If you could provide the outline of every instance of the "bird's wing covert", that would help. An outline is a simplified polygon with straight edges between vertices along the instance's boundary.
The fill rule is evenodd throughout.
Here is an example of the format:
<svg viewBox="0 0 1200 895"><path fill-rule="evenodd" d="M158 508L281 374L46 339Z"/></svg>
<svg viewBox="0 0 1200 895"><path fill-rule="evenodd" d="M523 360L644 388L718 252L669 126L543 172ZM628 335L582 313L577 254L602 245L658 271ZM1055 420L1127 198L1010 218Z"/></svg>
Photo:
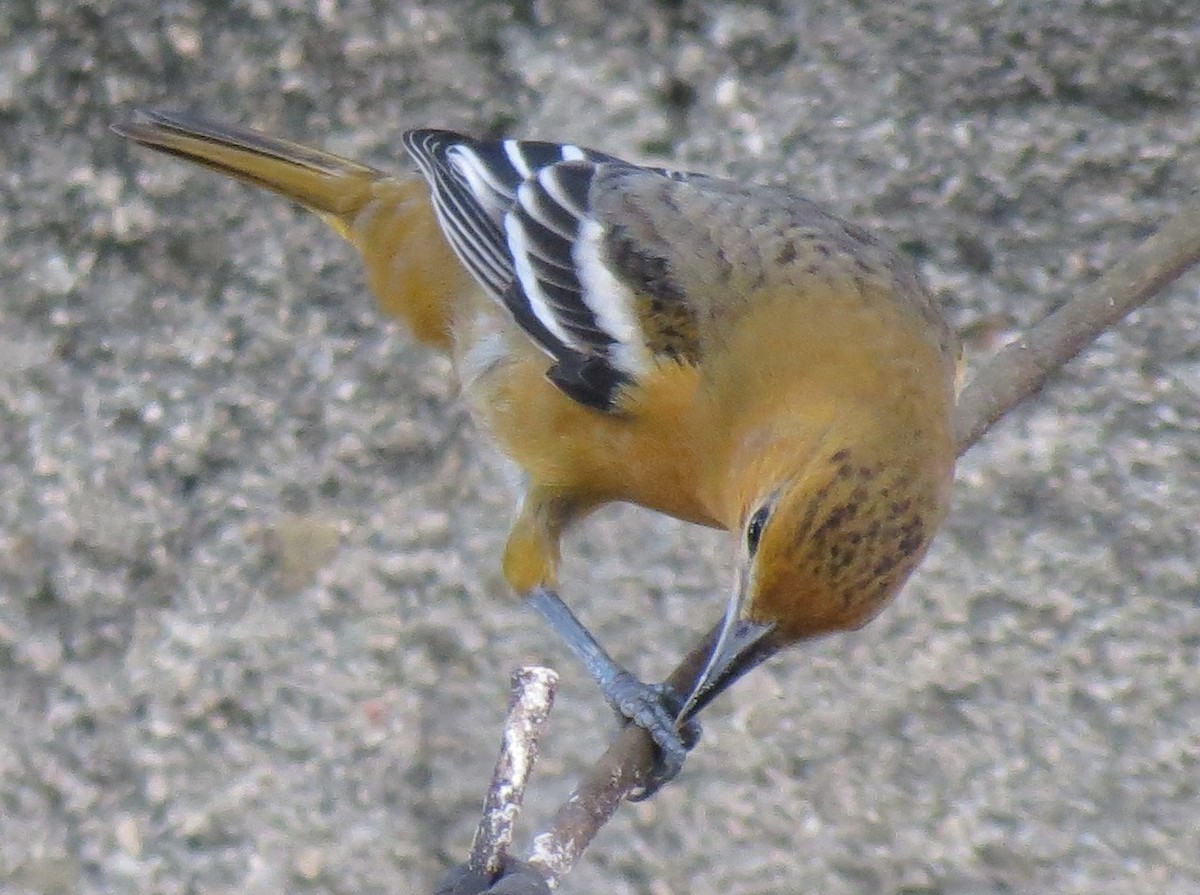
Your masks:
<svg viewBox="0 0 1200 895"><path fill-rule="evenodd" d="M445 130L415 130L405 135L405 144L431 185L434 207L446 237L465 266L492 296L502 302L522 329L555 360L547 375L561 390L580 403L606 411L614 410L622 387L636 380L653 363L633 287L611 263L613 227L596 215L592 202L594 185L614 173L635 172L678 179L689 177L660 169L636 167L615 157L569 144L511 140L479 141Z"/></svg>

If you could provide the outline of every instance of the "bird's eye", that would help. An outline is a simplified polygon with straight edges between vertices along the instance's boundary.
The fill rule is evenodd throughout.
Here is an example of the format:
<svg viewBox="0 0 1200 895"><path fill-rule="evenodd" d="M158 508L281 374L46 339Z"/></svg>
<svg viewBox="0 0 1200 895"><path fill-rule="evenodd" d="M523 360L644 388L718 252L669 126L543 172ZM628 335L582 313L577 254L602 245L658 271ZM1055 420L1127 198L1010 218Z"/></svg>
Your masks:
<svg viewBox="0 0 1200 895"><path fill-rule="evenodd" d="M746 544L749 556L753 557L757 551L763 530L770 515L772 505L768 503L761 506L754 512L746 527Z"/></svg>

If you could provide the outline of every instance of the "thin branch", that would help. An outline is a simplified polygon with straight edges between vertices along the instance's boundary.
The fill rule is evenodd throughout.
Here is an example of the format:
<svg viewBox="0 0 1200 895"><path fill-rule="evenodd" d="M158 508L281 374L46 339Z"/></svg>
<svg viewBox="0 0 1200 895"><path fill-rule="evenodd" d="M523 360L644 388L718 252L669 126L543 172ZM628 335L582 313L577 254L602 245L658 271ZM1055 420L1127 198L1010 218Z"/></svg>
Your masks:
<svg viewBox="0 0 1200 895"><path fill-rule="evenodd" d="M484 805L483 815L474 837L467 865L469 871L492 878L500 873L512 838L513 828L521 809L528 779L538 755L538 743L544 731L557 689L558 675L551 669L535 666L517 668L511 678L512 695L503 731L502 745Z"/></svg>
<svg viewBox="0 0 1200 895"><path fill-rule="evenodd" d="M543 867L554 879L565 875L597 833L611 817L628 794L646 782L653 766L655 754L653 741L645 731L633 725L627 725L555 814L548 831L536 836L526 859L531 863ZM717 637L718 625L685 657L665 682L679 693L690 692L703 670Z"/></svg>
<svg viewBox="0 0 1200 895"><path fill-rule="evenodd" d="M1020 339L998 352L963 390L955 412L956 447L960 456L980 439L1007 412L1042 387L1047 378L1125 316L1148 302L1200 259L1200 201L1190 203L1154 235L1144 241L1094 283L1084 286L1078 295L1035 325Z"/></svg>
<svg viewBox="0 0 1200 895"><path fill-rule="evenodd" d="M955 437L959 456L977 442L1000 418L1043 385L1049 376L1127 314L1149 301L1200 259L1200 201L1189 204L1156 234L1145 241L1099 280L1082 288L1078 296L1036 324L1024 337L997 354L962 391L955 413ZM529 862L539 864L557 878L567 873L593 838L619 807L621 801L645 780L653 765L655 751L650 738L642 729L630 726L625 728L557 812L548 830L536 837L529 853ZM701 672L717 633L715 627L672 673L667 682L679 692L689 692Z"/></svg>

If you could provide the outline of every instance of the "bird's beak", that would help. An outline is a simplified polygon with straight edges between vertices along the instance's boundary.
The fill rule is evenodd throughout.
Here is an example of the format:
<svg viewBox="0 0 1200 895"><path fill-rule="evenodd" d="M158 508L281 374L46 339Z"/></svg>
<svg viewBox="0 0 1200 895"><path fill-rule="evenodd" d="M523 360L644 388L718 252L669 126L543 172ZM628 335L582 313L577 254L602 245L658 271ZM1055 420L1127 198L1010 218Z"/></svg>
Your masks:
<svg viewBox="0 0 1200 895"><path fill-rule="evenodd" d="M704 669L686 700L677 720L681 722L687 721L739 678L769 657L780 648L772 636L776 626L749 621L741 617L747 588L742 584L730 600L713 650Z"/></svg>

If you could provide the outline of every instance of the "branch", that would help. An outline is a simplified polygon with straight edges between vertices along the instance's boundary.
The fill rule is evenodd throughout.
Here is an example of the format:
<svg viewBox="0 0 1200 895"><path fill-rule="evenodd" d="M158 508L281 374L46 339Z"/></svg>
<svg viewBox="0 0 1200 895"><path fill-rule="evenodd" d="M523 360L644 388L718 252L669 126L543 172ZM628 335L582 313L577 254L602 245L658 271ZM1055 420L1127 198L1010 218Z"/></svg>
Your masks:
<svg viewBox="0 0 1200 895"><path fill-rule="evenodd" d="M594 837L615 812L624 798L647 781L655 760L655 747L649 735L639 727L627 725L555 814L548 831L535 837L527 857L528 862L542 868L554 879L566 874ZM719 632L719 624L692 650L667 678L666 683L678 693L689 693L704 669Z"/></svg>
<svg viewBox="0 0 1200 895"><path fill-rule="evenodd" d="M955 433L957 452L960 457L1012 408L1041 388L1049 376L1133 310L1140 308L1200 259L1200 200L1187 205L1172 220L1138 246L1097 281L1082 288L1081 293L1033 326L1024 336L998 352L962 391L955 412Z"/></svg>
<svg viewBox="0 0 1200 895"><path fill-rule="evenodd" d="M472 873L494 877L500 873L512 838L513 827L520 812L528 779L538 755L538 742L544 731L557 689L558 674L545 667L527 666L516 669L511 678L512 694L503 732L501 749L485 801L483 815L473 840L467 868Z"/></svg>
<svg viewBox="0 0 1200 895"><path fill-rule="evenodd" d="M954 428L958 456L975 444L1000 418L1043 385L1048 377L1126 315L1149 301L1200 259L1200 200L1187 205L1178 215L1093 284L1086 285L1076 297L1032 327L1025 336L998 353L963 390L956 406ZM568 872L593 838L615 812L622 800L645 780L654 762L654 746L646 732L630 725L624 729L556 813L549 829L536 837L527 858L557 879ZM679 692L690 692L706 661L718 630L714 628L671 674L667 682Z"/></svg>

